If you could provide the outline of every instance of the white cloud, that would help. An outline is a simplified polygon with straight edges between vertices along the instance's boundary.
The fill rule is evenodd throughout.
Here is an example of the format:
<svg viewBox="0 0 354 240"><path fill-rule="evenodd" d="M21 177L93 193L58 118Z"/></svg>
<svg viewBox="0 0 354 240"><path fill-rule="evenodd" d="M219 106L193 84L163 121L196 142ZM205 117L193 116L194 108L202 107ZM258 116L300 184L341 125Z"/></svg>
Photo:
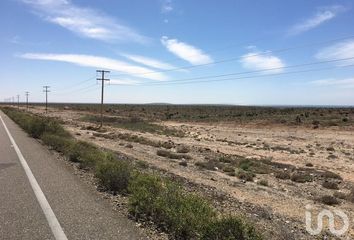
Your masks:
<svg viewBox="0 0 354 240"><path fill-rule="evenodd" d="M172 0L163 0L161 10L162 13L168 13L172 11L174 10L172 9L174 9L172 4Z"/></svg>
<svg viewBox="0 0 354 240"><path fill-rule="evenodd" d="M345 79L331 79L317 80L309 82L310 84L318 86L326 86L344 88L354 88L354 78L349 78Z"/></svg>
<svg viewBox="0 0 354 240"><path fill-rule="evenodd" d="M176 68L175 66L162 62L158 60L142 56L136 55L127 54L123 54L121 55L131 60L144 65L158 69L166 70L168 69L172 69Z"/></svg>
<svg viewBox="0 0 354 240"><path fill-rule="evenodd" d="M194 65L201 64L205 64L212 63L213 59L201 50L193 46L175 39L169 39L168 37L164 36L161 39L161 43L171 52L182 59L183 59Z"/></svg>
<svg viewBox="0 0 354 240"><path fill-rule="evenodd" d="M278 73L283 72L283 67L285 67L285 63L278 57L274 56L269 53L251 52L242 56L240 61L243 67L247 69L259 71L257 70L266 70L271 69L267 73Z"/></svg>
<svg viewBox="0 0 354 240"><path fill-rule="evenodd" d="M316 14L309 18L304 20L301 22L291 27L288 33L290 35L296 35L310 30L317 27L326 22L334 18L341 12L345 10L345 8L344 7L339 5L334 5L336 6L324 7L318 10Z"/></svg>
<svg viewBox="0 0 354 240"><path fill-rule="evenodd" d="M354 40L350 40L348 41L344 41L322 49L315 55L316 58L320 60L326 60L341 59L350 58L354 57ZM348 64L354 64L354 59L349 59L351 60L347 60L339 62L336 64L342 66Z"/></svg>
<svg viewBox="0 0 354 240"><path fill-rule="evenodd" d="M136 77L140 77L149 79L162 81L163 80L168 80L167 76L162 73L155 72L155 74L151 69L133 65L125 62L103 57L89 55L67 54L63 54L29 53L24 54L19 56L26 59L56 61L71 63L83 66L89 67L102 68L117 71L122 73L131 75ZM150 74L144 74L148 72Z"/></svg>
<svg viewBox="0 0 354 240"><path fill-rule="evenodd" d="M136 85L140 83L141 82L136 80L130 79L111 79L109 82L110 85Z"/></svg>
<svg viewBox="0 0 354 240"><path fill-rule="evenodd" d="M131 28L117 22L113 19L95 10L87 8L81 8L75 5L69 0L21 0L25 3L31 6L41 18L49 22L56 24L69 30L81 36L94 39L111 42L122 41L132 41L142 43L146 42L147 38L141 35Z"/></svg>

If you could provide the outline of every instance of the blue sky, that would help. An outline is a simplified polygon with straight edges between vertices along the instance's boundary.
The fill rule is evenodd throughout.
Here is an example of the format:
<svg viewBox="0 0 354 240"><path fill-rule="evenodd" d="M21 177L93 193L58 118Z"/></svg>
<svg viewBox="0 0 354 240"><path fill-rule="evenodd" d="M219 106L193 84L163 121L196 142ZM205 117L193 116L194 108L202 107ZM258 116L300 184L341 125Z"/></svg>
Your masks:
<svg viewBox="0 0 354 240"><path fill-rule="evenodd" d="M100 95L99 85L96 80L96 69L112 70L107 76L111 81L106 87L105 101L113 103L149 103L153 102L260 105L354 105L354 5L352 1L310 1L306 0L290 1L271 0L267 1L231 0L216 1L172 0L89 1L79 0L1 0L0 5L1 45L0 100L20 94L23 101L25 91L30 91L30 100L39 102L44 100L43 85L51 85L50 102L99 102Z"/></svg>

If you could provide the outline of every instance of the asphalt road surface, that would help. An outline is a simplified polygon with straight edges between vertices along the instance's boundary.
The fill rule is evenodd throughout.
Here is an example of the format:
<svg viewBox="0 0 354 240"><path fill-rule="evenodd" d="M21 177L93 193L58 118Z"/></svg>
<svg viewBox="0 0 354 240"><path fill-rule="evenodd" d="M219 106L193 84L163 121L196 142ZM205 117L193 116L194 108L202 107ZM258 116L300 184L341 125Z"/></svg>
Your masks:
<svg viewBox="0 0 354 240"><path fill-rule="evenodd" d="M146 239L139 229L130 221L112 210L111 205L106 201L93 189L83 182L72 172L72 168L54 156L43 146L35 140L31 138L3 113L0 110L0 236L0 240L45 239L63 240L70 239L93 239L97 240L106 239Z"/></svg>

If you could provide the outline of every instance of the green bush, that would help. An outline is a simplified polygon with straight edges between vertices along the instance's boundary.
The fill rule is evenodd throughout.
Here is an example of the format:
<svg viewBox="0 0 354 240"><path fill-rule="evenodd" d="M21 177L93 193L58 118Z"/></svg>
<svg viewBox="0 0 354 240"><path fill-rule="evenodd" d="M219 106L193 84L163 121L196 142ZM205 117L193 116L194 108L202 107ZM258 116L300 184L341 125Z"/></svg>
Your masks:
<svg viewBox="0 0 354 240"><path fill-rule="evenodd" d="M144 217L148 218L152 217L156 218L157 213L155 207L157 200L162 194L164 187L162 181L160 177L154 175L144 174L139 174L133 178L129 185L129 192L132 194L129 200L130 212L132 214L137 218L144 218Z"/></svg>
<svg viewBox="0 0 354 240"><path fill-rule="evenodd" d="M354 187L352 187L349 194L348 193L347 200L349 201L353 203L354 203Z"/></svg>
<svg viewBox="0 0 354 240"><path fill-rule="evenodd" d="M73 144L72 144L68 154L68 157L70 161L80 163L80 167L85 168L90 168L94 167L97 163L103 162L105 160L109 157L106 152L102 151L95 146L89 143L82 141L78 141Z"/></svg>
<svg viewBox="0 0 354 240"><path fill-rule="evenodd" d="M249 225L244 222L239 218L233 216L229 216L213 221L205 227L201 236L201 240L260 240L263 238L256 232L255 228Z"/></svg>
<svg viewBox="0 0 354 240"><path fill-rule="evenodd" d="M239 163L239 168L245 171L249 171L251 166L251 161L250 161L247 159L243 160Z"/></svg>
<svg viewBox="0 0 354 240"><path fill-rule="evenodd" d="M298 172L299 173L294 173L291 175L291 179L293 182L302 183L311 182L313 181L313 177L309 174L308 173L304 173Z"/></svg>
<svg viewBox="0 0 354 240"><path fill-rule="evenodd" d="M322 185L324 188L338 190L339 188L338 184L336 182L328 181L324 181L322 184Z"/></svg>
<svg viewBox="0 0 354 240"><path fill-rule="evenodd" d="M262 186L269 186L269 184L267 180L263 179L259 181L256 183Z"/></svg>
<svg viewBox="0 0 354 240"><path fill-rule="evenodd" d="M176 239L192 239L197 237L202 230L205 224L212 220L215 216L215 212L207 202L195 195L186 193L177 185L166 180L164 180L157 176L144 174L139 174L131 183L129 189L131 193L131 196L129 200L130 211L136 218L143 218L152 219L157 225L165 228L171 232Z"/></svg>
<svg viewBox="0 0 354 240"><path fill-rule="evenodd" d="M41 138L44 143L45 144L49 146L53 149L66 155L67 154L68 154L71 148L74 143L74 141L73 139L60 136L48 133L44 133Z"/></svg>
<svg viewBox="0 0 354 240"><path fill-rule="evenodd" d="M172 159L183 159L181 158L187 159L191 159L191 156L184 154L180 154L172 152L167 150L160 149L156 151L158 156L166 157Z"/></svg>
<svg viewBox="0 0 354 240"><path fill-rule="evenodd" d="M276 178L285 180L286 179L290 179L291 177L290 173L286 171L278 171L280 172L276 172L275 175Z"/></svg>
<svg viewBox="0 0 354 240"><path fill-rule="evenodd" d="M25 113L20 111L9 108L3 108L4 112L18 124L31 136L35 138L40 138L45 133L49 133L65 137L70 137L70 134L64 130L64 128L59 124L57 120L51 118L45 117L40 117L29 113Z"/></svg>
<svg viewBox="0 0 354 240"><path fill-rule="evenodd" d="M126 161L118 160L114 161L110 161L106 160L106 161L99 163L95 171L95 175L99 180L100 185L104 187L107 190L113 191L115 193L119 193L123 194L127 193L129 182L131 178L132 166Z"/></svg>
<svg viewBox="0 0 354 240"><path fill-rule="evenodd" d="M239 169L239 170L236 175L239 179L247 181L253 181L253 179L255 176L255 174L251 172L242 170L243 169Z"/></svg>
<svg viewBox="0 0 354 240"><path fill-rule="evenodd" d="M334 205L338 205L339 203L338 199L334 196L328 195L327 195L320 197L318 200L318 201L323 203L327 205L333 206Z"/></svg>

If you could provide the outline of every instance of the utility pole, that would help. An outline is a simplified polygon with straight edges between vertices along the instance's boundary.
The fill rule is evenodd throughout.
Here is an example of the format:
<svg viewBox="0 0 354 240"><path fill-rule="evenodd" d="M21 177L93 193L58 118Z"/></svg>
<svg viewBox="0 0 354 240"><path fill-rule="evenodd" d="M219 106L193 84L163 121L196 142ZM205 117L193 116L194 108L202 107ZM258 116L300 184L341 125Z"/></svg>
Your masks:
<svg viewBox="0 0 354 240"><path fill-rule="evenodd" d="M17 101L18 109L20 109L20 95L17 95Z"/></svg>
<svg viewBox="0 0 354 240"><path fill-rule="evenodd" d="M50 92L50 89L49 91L50 86L43 86L44 90L42 91L46 93L46 101L45 110L47 114L48 102L48 92Z"/></svg>
<svg viewBox="0 0 354 240"><path fill-rule="evenodd" d="M26 98L26 108L28 112L28 102L29 92L25 92Z"/></svg>
<svg viewBox="0 0 354 240"><path fill-rule="evenodd" d="M103 126L103 109L104 93L104 83L105 81L109 81L109 79L105 79L105 73L110 73L110 71L100 70L96 70L97 73L101 73L101 78L97 78L97 80L101 81L102 86L101 93L101 102L100 114L101 116L99 129L100 128Z"/></svg>

